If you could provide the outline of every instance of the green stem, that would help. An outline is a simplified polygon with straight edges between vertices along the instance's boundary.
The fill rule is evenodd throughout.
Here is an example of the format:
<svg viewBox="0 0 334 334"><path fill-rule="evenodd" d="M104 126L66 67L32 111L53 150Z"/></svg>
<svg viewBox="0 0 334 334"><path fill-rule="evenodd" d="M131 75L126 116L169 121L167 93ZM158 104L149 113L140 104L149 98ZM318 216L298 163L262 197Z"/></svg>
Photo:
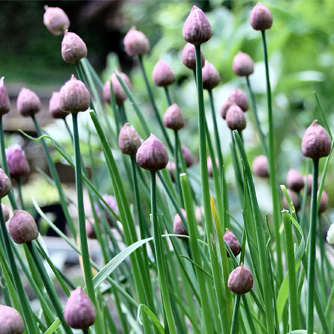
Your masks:
<svg viewBox="0 0 334 334"><path fill-rule="evenodd" d="M317 184L318 180L319 166L319 159L313 159L313 177L311 199L311 217L309 235L310 240L308 257L308 261L307 280L308 278L307 287L308 285L307 293L307 334L313 334L314 322L314 305L315 271L314 265L315 261L315 255L316 233L317 209L317 190L318 186Z"/></svg>
<svg viewBox="0 0 334 334"><path fill-rule="evenodd" d="M24 201L23 202L22 191L21 180L19 179L16 180L17 183L17 187L19 199L20 205L22 210L25 210Z"/></svg>
<svg viewBox="0 0 334 334"><path fill-rule="evenodd" d="M175 144L174 149L175 161L176 171L175 180L178 194L180 199L181 207L184 207L184 204L182 191L180 177L180 176L179 155L182 154L182 150L181 152L179 151L180 145L178 133L178 131L174 131L175 137Z"/></svg>
<svg viewBox="0 0 334 334"><path fill-rule="evenodd" d="M168 284L167 280L165 260L163 246L161 236L161 227L158 221L156 199L156 172L150 171L151 191L151 203L152 223L153 237L155 249L157 265L159 281L161 292L162 302L164 307L164 311L167 321L170 333L172 334L176 334L175 322L173 317L168 289Z"/></svg>
<svg viewBox="0 0 334 334"><path fill-rule="evenodd" d="M269 74L269 68L268 59L267 48L266 44L265 31L261 31L262 35L263 48L264 52L264 57L266 73L267 97L268 110L269 142L269 155L268 153L269 167L270 183L272 195L273 207L274 233L276 245L277 261L276 273L279 284L283 279L283 274L282 253L280 235L279 229L280 225L280 206L277 189L276 182L275 154L274 147L274 133L273 122L272 103L271 88Z"/></svg>
<svg viewBox="0 0 334 334"><path fill-rule="evenodd" d="M237 321L237 317L239 309L240 302L241 296L242 295L236 295L234 308L233 313L232 323L231 328L230 334L234 334L236 333Z"/></svg>
<svg viewBox="0 0 334 334"><path fill-rule="evenodd" d="M66 120L67 119L64 119L64 123L67 130L71 139L71 142L73 142L73 136L68 124Z"/></svg>
<svg viewBox="0 0 334 334"><path fill-rule="evenodd" d="M125 111L124 105L123 103L119 105L118 106L119 113L120 119L120 121L122 124L123 125L128 122Z"/></svg>
<svg viewBox="0 0 334 334"><path fill-rule="evenodd" d="M164 89L168 105L171 106L172 104L172 102L169 91L168 86L166 87L164 87Z"/></svg>

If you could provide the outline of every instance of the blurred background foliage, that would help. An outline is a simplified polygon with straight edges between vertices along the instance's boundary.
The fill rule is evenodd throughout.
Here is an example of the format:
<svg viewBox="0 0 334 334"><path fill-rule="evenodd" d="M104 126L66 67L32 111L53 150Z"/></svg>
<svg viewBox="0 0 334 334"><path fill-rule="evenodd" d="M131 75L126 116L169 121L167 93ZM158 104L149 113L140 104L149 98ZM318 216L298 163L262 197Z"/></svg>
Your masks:
<svg viewBox="0 0 334 334"><path fill-rule="evenodd" d="M221 129L223 150L226 154L228 180L231 185L234 178L229 156L230 134L219 114L221 105L233 88L238 87L247 92L245 79L236 77L232 71L232 59L239 50L248 53L256 63L255 72L250 79L255 92L261 119L266 133L266 102L264 68L261 35L249 26L249 14L256 1L185 1L137 0L130 1L46 1L46 5L62 7L71 19L70 30L80 35L87 44L89 59L105 81L117 66L130 75L133 93L146 113L148 122L155 123L137 62L124 54L122 39L133 24L148 36L152 51L143 59L150 78L154 66L159 59L165 60L172 68L176 77L176 82L171 89L173 99L181 107L187 122L187 127L181 134L181 140L196 154L198 147L195 89L192 73L181 63L181 53L185 43L182 36L182 27L192 5L196 4L205 11L212 25L213 38L202 47L207 60L214 64L221 76L222 83L214 92L216 112ZM300 152L301 136L315 118L323 125L316 103L314 92L318 95L330 125L334 124L332 112L333 100L334 28L334 0L328 0L266 0L263 4L269 7L274 17L273 27L266 33L270 60L271 81L274 99L274 120L279 183L284 183L287 171L291 166L306 172L306 160ZM71 64L63 63L60 52L61 37L52 36L43 25L44 2L39 1L2 1L0 15L0 73L6 77L6 83L61 87L74 70ZM262 151L255 135L250 113L248 113L248 125L244 135L250 161ZM163 89L153 88L161 114L166 110L167 106ZM127 103L126 109L133 124L142 133L138 121L132 117L132 107ZM334 193L326 184L325 189L333 199ZM334 178L331 168L328 178ZM58 132L59 140L63 136Z"/></svg>

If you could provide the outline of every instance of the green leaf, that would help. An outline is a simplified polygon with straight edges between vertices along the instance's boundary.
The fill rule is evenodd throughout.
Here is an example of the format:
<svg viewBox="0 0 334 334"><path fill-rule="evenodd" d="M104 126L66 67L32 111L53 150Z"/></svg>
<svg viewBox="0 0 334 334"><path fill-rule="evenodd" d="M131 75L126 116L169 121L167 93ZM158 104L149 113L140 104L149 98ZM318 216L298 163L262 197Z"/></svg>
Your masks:
<svg viewBox="0 0 334 334"><path fill-rule="evenodd" d="M138 310L137 319L139 323L142 323L140 317L142 311L144 311L151 319L153 323L156 327L158 330L160 334L164 334L164 329L159 320L156 316L146 305L142 304L140 304L138 308Z"/></svg>

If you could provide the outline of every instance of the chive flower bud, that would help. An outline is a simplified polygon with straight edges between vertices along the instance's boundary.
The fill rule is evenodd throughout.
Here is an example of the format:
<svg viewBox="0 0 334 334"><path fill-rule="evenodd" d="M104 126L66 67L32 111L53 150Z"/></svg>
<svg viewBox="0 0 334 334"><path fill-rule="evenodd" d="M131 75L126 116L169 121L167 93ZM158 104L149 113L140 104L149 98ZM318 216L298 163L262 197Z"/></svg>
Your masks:
<svg viewBox="0 0 334 334"><path fill-rule="evenodd" d="M123 41L125 50L128 56L133 57L142 55L148 53L150 48L149 42L146 36L143 32L139 31L134 27L133 26L125 36Z"/></svg>
<svg viewBox="0 0 334 334"><path fill-rule="evenodd" d="M259 2L253 8L250 14L250 23L253 29L256 30L263 31L271 28L273 21L272 13L270 11L267 7L263 5Z"/></svg>
<svg viewBox="0 0 334 334"><path fill-rule="evenodd" d="M292 168L288 171L288 172L286 180L287 186L290 189L297 193L298 193L303 189L304 185L304 180L301 174L296 169Z"/></svg>
<svg viewBox="0 0 334 334"><path fill-rule="evenodd" d="M226 115L228 110L232 105L233 104L228 98L223 104L220 111L221 116L225 121L226 119Z"/></svg>
<svg viewBox="0 0 334 334"><path fill-rule="evenodd" d="M0 305L0 333L3 334L22 334L24 331L24 323L22 318L19 312L15 309L11 307L4 305Z"/></svg>
<svg viewBox="0 0 334 334"><path fill-rule="evenodd" d="M253 276L251 272L241 263L241 265L233 270L229 276L228 283L228 287L230 290L238 295L241 295L246 293L250 291L253 287Z"/></svg>
<svg viewBox="0 0 334 334"><path fill-rule="evenodd" d="M325 212L328 208L329 200L327 193L323 190L321 194L320 202L319 203L318 214L320 215Z"/></svg>
<svg viewBox="0 0 334 334"><path fill-rule="evenodd" d="M62 41L61 48L61 52L63 60L68 63L75 63L84 58L87 56L87 49L86 45L82 39L76 34L71 32L66 31L66 32Z"/></svg>
<svg viewBox="0 0 334 334"><path fill-rule="evenodd" d="M213 169L212 160L210 156L208 156L207 159L207 163L208 173L209 177L213 177ZM218 158L216 158L216 166L218 166Z"/></svg>
<svg viewBox="0 0 334 334"><path fill-rule="evenodd" d="M193 44L187 43L184 48L182 52L182 61L185 66L192 70L196 70L196 60L195 47ZM201 58L202 68L204 67L205 63L205 58L203 53L201 50Z"/></svg>
<svg viewBox="0 0 334 334"><path fill-rule="evenodd" d="M188 235L188 232L183 223L181 218L179 214L176 214L173 221L173 228L174 234L184 235ZM186 212L185 210L181 208L181 211L184 217L186 218Z"/></svg>
<svg viewBox="0 0 334 334"><path fill-rule="evenodd" d="M189 43L195 45L199 45L206 42L210 39L212 35L211 26L206 16L202 10L196 6L193 6L191 11L184 24L183 31L183 38Z"/></svg>
<svg viewBox="0 0 334 334"><path fill-rule="evenodd" d="M287 191L291 199L296 212L298 212L299 211L301 207L299 198L297 193L294 191L290 189L287 189ZM287 211L289 208L289 206L287 201L284 195L283 197L283 206Z"/></svg>
<svg viewBox="0 0 334 334"><path fill-rule="evenodd" d="M119 211L118 210L117 202L114 196L106 194L105 193L102 197L109 207L110 207L117 215ZM110 227L114 227L114 222L111 217L112 214L111 213L109 209L106 205L106 204L101 201L101 207L103 211L104 216L110 226ZM98 205L95 204L94 207L98 217L101 219L100 211Z"/></svg>
<svg viewBox="0 0 334 334"><path fill-rule="evenodd" d="M238 240L234 234L227 228L223 238L224 240L228 245L232 251L235 257L236 256L241 252L241 246ZM227 256L230 257L230 255L227 250Z"/></svg>
<svg viewBox="0 0 334 334"><path fill-rule="evenodd" d="M26 158L25 153L21 146L16 144L9 147L5 150L6 158L8 165L9 173L11 178L17 180L29 175L30 171L30 168L28 162Z"/></svg>
<svg viewBox="0 0 334 334"><path fill-rule="evenodd" d="M194 163L194 158L192 154L188 148L184 145L182 143L181 148L182 152L185 162L187 168L191 167Z"/></svg>
<svg viewBox="0 0 334 334"><path fill-rule="evenodd" d="M238 76L243 77L247 77L253 73L254 71L254 63L251 57L247 54L240 51L234 56L232 68L234 73Z"/></svg>
<svg viewBox="0 0 334 334"><path fill-rule="evenodd" d="M162 60L159 60L154 67L152 75L154 84L159 87L166 87L174 83L175 79L174 73L173 72L171 68L167 63Z"/></svg>
<svg viewBox="0 0 334 334"><path fill-rule="evenodd" d="M43 16L43 22L46 27L51 33L55 35L59 35L61 34L69 28L70 24L69 18L68 17L65 12L61 8L57 7L51 7L45 6L45 12Z"/></svg>
<svg viewBox="0 0 334 334"><path fill-rule="evenodd" d="M90 299L85 292L82 291L81 287L79 287L73 291L68 299L65 309L64 315L66 323L72 328L79 329L87 329L95 322L96 318L96 311L94 306Z"/></svg>
<svg viewBox="0 0 334 334"><path fill-rule="evenodd" d="M170 175L172 182L176 182L175 181L176 165L174 161L169 160L167 165L166 167Z"/></svg>
<svg viewBox="0 0 334 334"><path fill-rule="evenodd" d="M248 110L248 106L249 106L248 100L245 94L241 89L237 88L233 90L232 90L228 98L230 100L231 104L235 104L238 106L245 112Z"/></svg>
<svg viewBox="0 0 334 334"><path fill-rule="evenodd" d="M268 161L266 156L264 155L258 155L254 160L252 165L252 169L254 174L261 178L266 178L269 176Z"/></svg>
<svg viewBox="0 0 334 334"><path fill-rule="evenodd" d="M204 67L202 68L202 72L203 88L207 90L211 90L219 85L220 81L221 81L220 76L216 68L212 64L207 61L206 60Z"/></svg>
<svg viewBox="0 0 334 334"><path fill-rule="evenodd" d="M317 159L328 156L331 150L331 139L329 135L325 129L321 126L317 124L317 120L314 120L312 124L308 128L305 133L302 140L301 146L302 154L306 157L312 158L313 159Z"/></svg>
<svg viewBox="0 0 334 334"><path fill-rule="evenodd" d="M26 88L22 88L19 93L18 97L17 98L17 108L19 112L23 117L27 117L32 116L41 110L41 103L39 98L36 93L35 93L31 90Z"/></svg>
<svg viewBox="0 0 334 334"><path fill-rule="evenodd" d="M334 223L332 223L329 228L328 230L326 239L329 245L333 248L334 248Z"/></svg>
<svg viewBox="0 0 334 334"><path fill-rule="evenodd" d="M168 107L163 117L163 122L164 126L175 131L177 131L184 127L185 123L184 118L182 112L177 104L172 104L172 105Z"/></svg>
<svg viewBox="0 0 334 334"><path fill-rule="evenodd" d="M149 138L142 143L137 152L136 157L136 162L141 168L146 169L152 171L157 171L163 169L167 166L168 160L168 154L166 149L162 142L154 135L152 133Z"/></svg>
<svg viewBox="0 0 334 334"><path fill-rule="evenodd" d="M127 99L127 95L125 91L123 89L115 73L113 73L110 78L111 80L112 88L114 93L116 104L119 105L123 104L126 99ZM110 80L109 80L105 83L103 91L103 97L105 102L110 103ZM122 78L128 87L130 90L131 88L131 83L129 78L126 74L122 72L118 72L118 73Z"/></svg>
<svg viewBox="0 0 334 334"><path fill-rule="evenodd" d="M89 108L90 104L90 95L85 85L82 81L76 79L74 75L72 75L71 79L64 84L60 91L59 103L62 110L67 112L74 113L85 111Z"/></svg>
<svg viewBox="0 0 334 334"><path fill-rule="evenodd" d="M11 187L11 184L9 179L5 172L0 168L0 199L4 198L10 191Z"/></svg>
<svg viewBox="0 0 334 334"><path fill-rule="evenodd" d="M119 147L123 154L132 155L136 155L137 151L141 144L141 140L136 130L127 123L126 122L120 131L119 136Z"/></svg>
<svg viewBox="0 0 334 334"><path fill-rule="evenodd" d="M0 116L1 116L9 112L10 108L10 102L7 90L4 84L4 77L1 77L0 80Z"/></svg>
<svg viewBox="0 0 334 334"><path fill-rule="evenodd" d="M59 103L60 96L60 92L53 92L49 102L49 111L52 117L56 119L65 119L66 117L69 113L64 111L60 108L60 101Z"/></svg>
<svg viewBox="0 0 334 334"><path fill-rule="evenodd" d="M86 234L89 239L96 239L97 237L95 231L95 230L92 223L88 220L86 220L85 223Z"/></svg>
<svg viewBox="0 0 334 334"><path fill-rule="evenodd" d="M21 210L15 210L13 216L9 222L9 233L16 244L21 244L32 241L38 237L38 228L36 223L34 219L27 211Z"/></svg>
<svg viewBox="0 0 334 334"><path fill-rule="evenodd" d="M8 208L2 203L1 202L1 207L5 223L6 222L9 220L10 216L10 214Z"/></svg>
<svg viewBox="0 0 334 334"><path fill-rule="evenodd" d="M226 122L228 127L232 130L237 130L240 132L246 128L246 123L247 125L246 119L244 113L240 107L234 104L228 110L226 116Z"/></svg>

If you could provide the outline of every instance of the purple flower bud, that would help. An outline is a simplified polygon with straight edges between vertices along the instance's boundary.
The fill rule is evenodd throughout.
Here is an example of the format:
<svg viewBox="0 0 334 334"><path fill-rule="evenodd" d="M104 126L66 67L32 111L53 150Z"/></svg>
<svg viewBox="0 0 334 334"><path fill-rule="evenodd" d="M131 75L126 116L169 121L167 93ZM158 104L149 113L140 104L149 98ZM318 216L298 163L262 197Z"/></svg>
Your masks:
<svg viewBox="0 0 334 334"><path fill-rule="evenodd" d="M266 156L264 155L259 155L254 159L252 167L253 171L253 173L259 177L263 178L267 178L269 176L268 161Z"/></svg>
<svg viewBox="0 0 334 334"><path fill-rule="evenodd" d="M196 70L196 62L195 47L193 44L187 43L184 48L182 52L182 61L185 66L192 70ZM201 58L202 68L204 67L205 63L205 58L203 53L201 50Z"/></svg>
<svg viewBox="0 0 334 334"><path fill-rule="evenodd" d="M59 103L62 110L67 112L74 113L85 111L89 108L90 104L90 95L85 85L82 81L78 80L72 75L71 79L64 84L60 91Z"/></svg>
<svg viewBox="0 0 334 334"><path fill-rule="evenodd" d="M139 31L134 27L132 27L126 35L125 35L123 43L124 43L125 51L126 52L128 56L133 57L142 55L148 53L150 48L149 42L147 38L143 32Z"/></svg>
<svg viewBox="0 0 334 334"><path fill-rule="evenodd" d="M249 103L248 105L248 100L244 92L240 89L236 88L237 89L232 90L228 98L232 105L233 103L235 104L241 108L245 113L248 109Z"/></svg>
<svg viewBox="0 0 334 334"><path fill-rule="evenodd" d="M117 214L119 213L116 200L114 196L106 194L105 193L102 197L111 209ZM110 211L102 201L101 200L101 204L104 216L108 223L109 223L110 227L114 227L114 222L110 217L109 213ZM101 218L100 211L98 207L99 206L95 204L94 207L98 217Z"/></svg>
<svg viewBox="0 0 334 334"><path fill-rule="evenodd" d="M51 7L45 6L45 12L43 16L43 22L46 27L51 33L55 35L59 35L69 28L70 24L69 18L66 14L61 8L57 7Z"/></svg>
<svg viewBox="0 0 334 334"><path fill-rule="evenodd" d="M4 84L4 77L1 77L0 80L0 115L3 115L9 112L10 108L10 102L7 90Z"/></svg>
<svg viewBox="0 0 334 334"><path fill-rule="evenodd" d="M169 161L167 165L168 166L166 166L171 178L172 182L176 182L175 181L176 165L174 161L169 160Z"/></svg>
<svg viewBox="0 0 334 334"><path fill-rule="evenodd" d="M291 199L296 212L298 212L300 209L300 201L297 193L296 192L289 189L287 189L287 191ZM289 206L287 201L284 195L283 197L283 207L288 210L289 208Z"/></svg>
<svg viewBox="0 0 334 334"><path fill-rule="evenodd" d="M191 167L194 163L194 158L192 154L188 148L184 145L182 143L181 148L185 162L187 168Z"/></svg>
<svg viewBox="0 0 334 334"><path fill-rule="evenodd" d="M303 137L301 146L302 154L307 157L314 159L319 159L319 158L328 156L331 150L331 139L329 135L325 129L321 126L317 124L317 120L315 120L308 128L305 133Z"/></svg>
<svg viewBox="0 0 334 334"><path fill-rule="evenodd" d="M119 147L121 150L123 154L132 155L136 155L137 151L141 144L141 140L136 130L133 128L127 123L126 122L120 131L119 136Z"/></svg>
<svg viewBox="0 0 334 334"><path fill-rule="evenodd" d="M328 208L329 200L327 193L323 190L321 194L320 202L319 203L318 214L320 215L325 212Z"/></svg>
<svg viewBox="0 0 334 334"><path fill-rule="evenodd" d="M11 307L4 305L0 305L0 333L3 334L22 334L24 331L24 323L22 318L19 312L15 309Z"/></svg>
<svg viewBox="0 0 334 334"><path fill-rule="evenodd" d="M296 169L292 168L288 172L286 180L287 184L287 187L297 193L298 193L303 189L304 185L304 180L302 176Z"/></svg>
<svg viewBox="0 0 334 334"><path fill-rule="evenodd" d="M163 117L163 122L164 126L175 131L177 131L184 127L185 124L184 119L182 112L178 106L177 104L172 104L172 105L168 107Z"/></svg>
<svg viewBox="0 0 334 334"><path fill-rule="evenodd" d="M226 119L226 115L228 110L232 105L233 104L228 98L223 104L220 111L221 115L221 116L225 121Z"/></svg>
<svg viewBox="0 0 334 334"><path fill-rule="evenodd" d="M263 31L271 28L273 21L272 12L271 14L270 10L259 2L253 8L250 14L250 23L253 29Z"/></svg>
<svg viewBox="0 0 334 334"><path fill-rule="evenodd" d="M61 46L61 52L63 60L68 63L75 63L84 58L87 56L87 49L86 45L82 39L76 34L71 32L66 31Z"/></svg>
<svg viewBox="0 0 334 334"><path fill-rule="evenodd" d="M250 75L254 72L254 63L251 57L247 54L240 51L236 54L236 55L233 60L233 65L232 67L235 74L242 77L246 77Z"/></svg>
<svg viewBox="0 0 334 334"><path fill-rule="evenodd" d="M235 257L236 256L241 252L241 246L238 240L234 234L227 228L223 238L224 240L228 245L232 251ZM227 250L227 256L230 257L230 256Z"/></svg>
<svg viewBox="0 0 334 334"><path fill-rule="evenodd" d="M123 89L115 73L114 72L111 76L111 81L113 90L115 97L116 104L119 105L123 104L126 99L127 99L127 95ZM103 91L103 97L105 102L110 103L110 80L109 80L105 83ZM131 83L129 78L126 74L122 72L118 72L118 73L122 78L125 82L129 89L131 89Z"/></svg>
<svg viewBox="0 0 334 334"><path fill-rule="evenodd" d="M1 202L1 207L5 223L6 222L9 220L10 216L10 214L8 208L2 203Z"/></svg>
<svg viewBox="0 0 334 334"><path fill-rule="evenodd" d="M228 110L226 116L226 122L228 126L231 130L238 130L239 132L245 129L247 124L246 119L244 113L240 107L234 104Z"/></svg>
<svg viewBox="0 0 334 334"><path fill-rule="evenodd" d="M191 11L188 17L185 22L183 29L183 38L189 43L194 45L198 45L204 43L210 39L212 35L211 26L207 18L202 10L196 6L193 6Z"/></svg>
<svg viewBox="0 0 334 334"><path fill-rule="evenodd" d="M30 168L23 149L22 149L20 145L12 145L5 150L8 166L10 177L17 180L29 175L30 171Z"/></svg>
<svg viewBox="0 0 334 334"><path fill-rule="evenodd" d="M163 169L167 166L168 160L168 154L166 149L162 142L154 135L152 133L149 138L145 141L142 144L139 148L136 155L136 161L138 165L142 168L152 171L157 171Z"/></svg>
<svg viewBox="0 0 334 334"><path fill-rule="evenodd" d="M31 90L26 88L22 88L17 98L17 108L20 114L25 117L33 116L35 114L41 109L41 103L39 97Z"/></svg>
<svg viewBox="0 0 334 334"><path fill-rule="evenodd" d="M88 220L86 220L85 223L86 234L89 239L96 239L97 237L95 231L95 230L92 223Z"/></svg>
<svg viewBox="0 0 334 334"><path fill-rule="evenodd" d="M95 322L96 318L96 311L94 306L90 299L84 291L79 287L73 291L68 299L64 314L65 320L68 325L73 328L78 329L87 329Z"/></svg>
<svg viewBox="0 0 334 334"><path fill-rule="evenodd" d="M230 290L238 295L241 295L246 293L250 291L253 287L253 276L249 270L241 262L241 265L233 270L229 276L228 283L228 287Z"/></svg>
<svg viewBox="0 0 334 334"><path fill-rule="evenodd" d="M7 195L10 191L11 187L11 184L9 179L5 172L0 168L0 199L1 199Z"/></svg>
<svg viewBox="0 0 334 334"><path fill-rule="evenodd" d="M153 75L153 81L157 87L166 87L170 85L175 82L175 77L173 72L171 68L167 63L162 60L159 60L154 67L152 77Z"/></svg>
<svg viewBox="0 0 334 334"><path fill-rule="evenodd" d="M60 97L60 93L58 92L53 92L49 102L49 111L52 117L56 119L65 119L66 117L69 113L64 111L60 108L60 103L59 101Z"/></svg>
<svg viewBox="0 0 334 334"><path fill-rule="evenodd" d="M213 170L212 161L210 156L207 157L207 161L208 175L211 177L213 177ZM216 165L218 168L218 160L216 157Z"/></svg>
<svg viewBox="0 0 334 334"><path fill-rule="evenodd" d="M29 242L37 238L38 236L38 228L36 223L34 219L27 211L21 210L15 210L13 216L9 222L9 233L14 241L18 244Z"/></svg>
<svg viewBox="0 0 334 334"><path fill-rule="evenodd" d="M211 90L219 85L220 81L220 76L216 68L212 64L207 61L206 61L204 66L202 70L203 88L207 90Z"/></svg>
<svg viewBox="0 0 334 334"><path fill-rule="evenodd" d="M183 223L181 218L179 214L176 214L173 221L173 228L174 234L187 235L188 235L188 232ZM184 217L186 218L186 211L183 209L181 209L181 211Z"/></svg>

